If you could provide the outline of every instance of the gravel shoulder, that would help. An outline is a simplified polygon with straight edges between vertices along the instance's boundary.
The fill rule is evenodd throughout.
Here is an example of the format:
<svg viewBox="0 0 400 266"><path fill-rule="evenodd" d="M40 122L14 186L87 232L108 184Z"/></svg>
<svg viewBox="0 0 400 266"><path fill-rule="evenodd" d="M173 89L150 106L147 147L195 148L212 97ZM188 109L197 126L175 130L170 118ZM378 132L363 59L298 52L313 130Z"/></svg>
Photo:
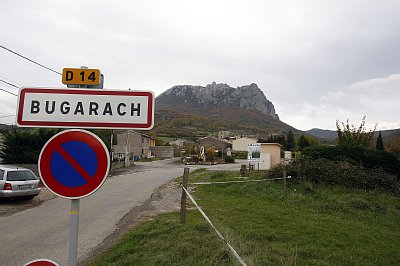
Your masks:
<svg viewBox="0 0 400 266"><path fill-rule="evenodd" d="M9 216L15 213L31 208L36 207L40 205L44 202L52 199L58 197L45 187L43 187L39 195L35 197L31 200L20 198L0 198L0 217L5 216ZM111 172L110 178L123 174L131 172L136 172L140 171L143 167L132 167L128 168L124 168L116 169Z"/></svg>
<svg viewBox="0 0 400 266"><path fill-rule="evenodd" d="M152 218L159 214L167 212L176 211L180 211L180 201L182 189L179 188L176 181L172 181L163 185L153 192L150 199L149 199L143 204L134 208L119 221L115 230L104 239L102 243L90 251L87 256L80 261L79 265L87 265L98 255L104 252L115 244L131 229L139 225L139 224Z"/></svg>
<svg viewBox="0 0 400 266"><path fill-rule="evenodd" d="M0 216L8 216L20 211L21 211L38 206L44 202L53 198L58 197L55 195L46 188L42 188L42 189L39 195L35 197L31 200L22 199L14 198L0 198Z"/></svg>

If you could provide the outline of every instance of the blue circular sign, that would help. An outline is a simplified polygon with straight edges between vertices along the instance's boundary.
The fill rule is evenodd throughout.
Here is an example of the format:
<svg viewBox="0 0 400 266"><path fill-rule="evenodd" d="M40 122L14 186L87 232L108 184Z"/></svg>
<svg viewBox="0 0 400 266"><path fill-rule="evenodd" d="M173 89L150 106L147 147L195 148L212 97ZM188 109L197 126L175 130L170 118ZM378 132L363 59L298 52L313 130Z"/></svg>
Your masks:
<svg viewBox="0 0 400 266"><path fill-rule="evenodd" d="M56 135L48 141L43 148L39 158L39 171L44 183L54 193L64 198L75 199L84 197L89 195L99 188L105 180L108 173L109 165L109 156L106 148L103 142L97 136L90 132L82 130L67 130Z"/></svg>

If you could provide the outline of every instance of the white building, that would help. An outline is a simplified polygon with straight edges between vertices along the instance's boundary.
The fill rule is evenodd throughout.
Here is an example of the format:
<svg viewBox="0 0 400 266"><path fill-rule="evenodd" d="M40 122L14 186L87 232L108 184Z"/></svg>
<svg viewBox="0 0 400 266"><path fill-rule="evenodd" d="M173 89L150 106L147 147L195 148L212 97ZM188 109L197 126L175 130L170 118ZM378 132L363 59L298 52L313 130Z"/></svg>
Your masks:
<svg viewBox="0 0 400 266"><path fill-rule="evenodd" d="M232 150L235 151L248 151L248 144L255 144L257 143L257 139L245 137L237 139L236 139L232 141Z"/></svg>

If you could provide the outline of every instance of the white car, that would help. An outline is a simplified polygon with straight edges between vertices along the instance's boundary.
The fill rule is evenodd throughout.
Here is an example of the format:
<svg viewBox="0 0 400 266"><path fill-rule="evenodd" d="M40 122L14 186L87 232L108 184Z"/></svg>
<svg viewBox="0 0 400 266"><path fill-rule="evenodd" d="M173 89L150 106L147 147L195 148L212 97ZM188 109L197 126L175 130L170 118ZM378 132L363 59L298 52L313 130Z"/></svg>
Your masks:
<svg viewBox="0 0 400 266"><path fill-rule="evenodd" d="M7 165L0 165L0 198L6 198L23 197L28 199L32 199L40 193L42 185L42 183L40 180L31 170L15 166Z"/></svg>

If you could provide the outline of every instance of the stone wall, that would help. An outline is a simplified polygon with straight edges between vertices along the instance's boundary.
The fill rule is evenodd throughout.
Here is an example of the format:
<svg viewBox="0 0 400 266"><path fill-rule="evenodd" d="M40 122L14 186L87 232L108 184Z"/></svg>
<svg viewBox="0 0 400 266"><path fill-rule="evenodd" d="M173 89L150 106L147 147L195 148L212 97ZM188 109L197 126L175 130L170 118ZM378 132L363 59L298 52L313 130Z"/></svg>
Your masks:
<svg viewBox="0 0 400 266"><path fill-rule="evenodd" d="M156 147L151 147L151 151L153 156L160 158L170 158L174 157L174 150L172 146L154 146Z"/></svg>

